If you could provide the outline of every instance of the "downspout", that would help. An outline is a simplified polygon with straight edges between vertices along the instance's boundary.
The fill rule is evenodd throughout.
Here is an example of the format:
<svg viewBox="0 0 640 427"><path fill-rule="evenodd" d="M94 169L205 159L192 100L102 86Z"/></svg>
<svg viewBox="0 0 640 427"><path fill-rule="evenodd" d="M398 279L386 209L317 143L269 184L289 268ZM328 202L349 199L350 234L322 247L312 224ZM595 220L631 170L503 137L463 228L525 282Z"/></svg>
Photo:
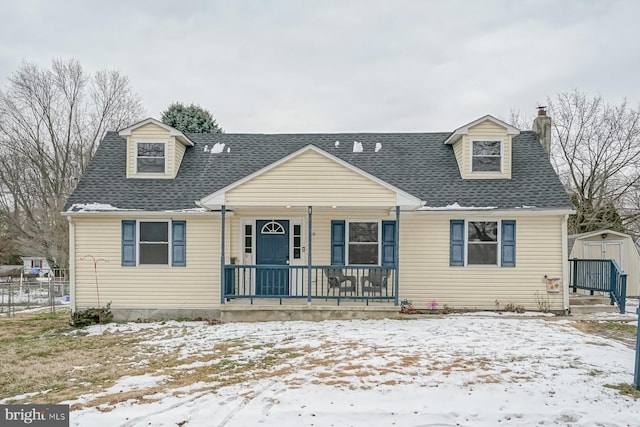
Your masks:
<svg viewBox="0 0 640 427"><path fill-rule="evenodd" d="M226 205L221 205L221 243L220 272L221 281L220 288L220 303L222 306L225 302L225 296L224 298L225 290L225 229L226 209Z"/></svg>
<svg viewBox="0 0 640 427"><path fill-rule="evenodd" d="M307 283L307 294L308 292L307 300L307 304L311 306L312 278L312 206L308 206L308 245L307 243L308 250Z"/></svg>
<svg viewBox="0 0 640 427"><path fill-rule="evenodd" d="M569 215L565 214L562 220L562 275L563 303L564 315L570 315L569 294L569 276L568 243L568 230L567 228Z"/></svg>
<svg viewBox="0 0 640 427"><path fill-rule="evenodd" d="M394 301L394 305L397 306L399 305L399 252L399 240L400 232L399 234L400 220L400 206L396 205L396 216L395 239L395 258L394 262L396 270L395 273L394 293L395 297Z"/></svg>
<svg viewBox="0 0 640 427"><path fill-rule="evenodd" d="M76 282L75 284L76 272L75 270L76 264L75 231L75 224L71 216L66 216L69 224L69 263L70 305L72 313L76 313Z"/></svg>

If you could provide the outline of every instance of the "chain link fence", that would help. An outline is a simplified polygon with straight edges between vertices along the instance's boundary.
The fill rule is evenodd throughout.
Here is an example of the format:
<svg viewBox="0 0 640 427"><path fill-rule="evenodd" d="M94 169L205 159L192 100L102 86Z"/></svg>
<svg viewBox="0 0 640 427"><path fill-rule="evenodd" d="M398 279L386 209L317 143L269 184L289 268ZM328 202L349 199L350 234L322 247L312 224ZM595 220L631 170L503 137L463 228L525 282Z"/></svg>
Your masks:
<svg viewBox="0 0 640 427"><path fill-rule="evenodd" d="M57 307L60 308L69 304L70 296L69 274L67 269L52 269L51 273L46 275L38 276L23 274L17 277L0 277L0 316L7 316L11 317L17 313L32 310L40 310L46 308L55 313Z"/></svg>

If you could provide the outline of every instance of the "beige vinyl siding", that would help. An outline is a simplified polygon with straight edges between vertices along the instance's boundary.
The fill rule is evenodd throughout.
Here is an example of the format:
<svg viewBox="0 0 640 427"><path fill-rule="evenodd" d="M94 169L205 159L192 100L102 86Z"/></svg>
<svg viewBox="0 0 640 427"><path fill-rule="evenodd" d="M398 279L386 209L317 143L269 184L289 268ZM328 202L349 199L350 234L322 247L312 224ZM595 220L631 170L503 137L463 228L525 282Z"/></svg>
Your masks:
<svg viewBox="0 0 640 427"><path fill-rule="evenodd" d="M464 157L463 148L464 143L463 145L462 139L460 139L453 144L453 149L456 160L460 171L462 172L465 163L463 162L465 161Z"/></svg>
<svg viewBox="0 0 640 427"><path fill-rule="evenodd" d="M435 299L439 305L462 309L495 309L495 300L499 301L502 307L510 303L522 305L531 310L539 310L536 298L550 302L552 310L563 310L562 294L547 294L544 277L562 278L562 215L519 215L493 213L480 215L463 212L452 216L445 214L402 213L400 220L400 299L409 299L418 308L425 308L430 301ZM220 289L220 216L173 216L187 221L187 267L151 266L121 267L121 219L140 219L128 216L75 217L76 308L80 309L97 306L95 278L92 260L80 258L89 255L109 261L98 263L98 279L101 304L111 301L114 309L138 308L143 309L210 309L219 307ZM450 218L478 220L516 219L516 267L479 266L449 267ZM238 209L226 219L226 263L234 256L237 263L253 263L243 259L243 234L242 219L299 219L302 223L302 265L306 264L308 246L307 209L294 207L290 209ZM394 220L387 209L368 210L313 208L313 265L330 265L332 220Z"/></svg>
<svg viewBox="0 0 640 427"><path fill-rule="evenodd" d="M162 179L171 179L175 178L180 166L186 147L174 137L170 136L169 131L158 126L152 123L149 123L131 131L131 136L127 137L127 178ZM166 150L165 154L166 160L166 169L164 174L136 174L136 142L166 142Z"/></svg>
<svg viewBox="0 0 640 427"><path fill-rule="evenodd" d="M455 308L495 309L495 300L499 301L502 307L510 303L524 306L530 310L540 310L536 297L550 303L553 310L563 310L562 294L547 294L545 277L562 279L562 245L561 238L562 216L520 216L508 214L489 217L483 216L455 215L455 219L487 220L516 219L516 267L480 266L449 267L450 235L450 216L443 214L432 215L426 214L407 213L400 216L400 299L410 299L416 307L426 307L428 302L435 299L441 307L445 304ZM373 211L315 209L313 215L313 265L331 265L331 220L392 220L396 217L383 210ZM242 217L252 221L256 219L283 219L302 218L302 245L308 249L306 209L286 209L260 212L251 210L239 210L229 223L232 230L230 253L244 264L252 264L251 256L243 259L243 238ZM303 252L303 261L306 265L307 252Z"/></svg>
<svg viewBox="0 0 640 427"><path fill-rule="evenodd" d="M180 309L209 309L218 307L220 299L220 217L172 217L186 220L186 251L187 267L155 266L121 266L121 219L140 219L129 216L125 218L100 216L93 218L75 218L76 260L76 308L81 309L97 306L96 281L92 259L83 257L92 255L97 259L106 260L98 263L98 279L100 302L102 306L111 300L113 309L139 308L159 309L163 308ZM153 216L152 220L161 219Z"/></svg>
<svg viewBox="0 0 640 427"><path fill-rule="evenodd" d="M175 178L179 170L184 154L186 150L186 146L181 143L174 138L173 137L175 150L174 152L173 161L172 178Z"/></svg>
<svg viewBox="0 0 640 427"><path fill-rule="evenodd" d="M512 141L512 136L507 134L506 129L489 120L487 120L469 128L467 135L463 135L462 139L456 143L460 148L454 146L454 150L459 150L463 161L458 161L460 168L462 179L511 179L511 173ZM502 140L503 155L502 173L482 172L471 173L471 141L476 139L481 140ZM456 159L459 155L456 151Z"/></svg>
<svg viewBox="0 0 640 427"><path fill-rule="evenodd" d="M314 151L307 151L261 174L231 190L226 193L226 204L232 206L310 206L396 206L396 194L382 185Z"/></svg>
<svg viewBox="0 0 640 427"><path fill-rule="evenodd" d="M550 302L552 310L563 310L562 292L558 294L547 294L545 277L562 279L562 245L561 238L562 216L518 216L507 214L503 217L486 218L479 215L474 216L468 215L455 215L455 219L485 220L516 219L516 267L480 266L450 267L450 217L443 215L411 215L401 216L400 237L400 299L409 299L416 308L425 308L429 302L435 299L440 307L447 306L460 309L473 308L494 310L497 299L502 307L510 303L521 305L530 310L539 310L537 298Z"/></svg>

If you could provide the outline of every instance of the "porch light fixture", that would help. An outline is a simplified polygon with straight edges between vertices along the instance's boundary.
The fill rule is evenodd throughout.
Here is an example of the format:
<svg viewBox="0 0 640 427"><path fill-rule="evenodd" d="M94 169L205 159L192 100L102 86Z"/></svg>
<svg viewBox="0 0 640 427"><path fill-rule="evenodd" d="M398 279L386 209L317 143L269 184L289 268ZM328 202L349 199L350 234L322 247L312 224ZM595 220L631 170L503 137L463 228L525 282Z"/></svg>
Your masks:
<svg viewBox="0 0 640 427"><path fill-rule="evenodd" d="M606 233L602 233L601 236L602 239L606 239L608 236L608 234Z"/></svg>
<svg viewBox="0 0 640 427"><path fill-rule="evenodd" d="M289 209L291 208L291 205L286 205L286 208Z"/></svg>
<svg viewBox="0 0 640 427"><path fill-rule="evenodd" d="M338 207L335 205L333 205L332 208L335 209Z"/></svg>

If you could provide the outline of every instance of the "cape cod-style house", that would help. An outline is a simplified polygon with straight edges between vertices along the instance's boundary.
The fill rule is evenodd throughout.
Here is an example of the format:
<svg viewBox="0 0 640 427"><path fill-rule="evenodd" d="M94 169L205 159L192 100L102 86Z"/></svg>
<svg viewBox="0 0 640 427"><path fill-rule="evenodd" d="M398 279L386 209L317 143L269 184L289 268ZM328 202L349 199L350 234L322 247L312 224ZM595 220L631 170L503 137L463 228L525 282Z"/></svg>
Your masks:
<svg viewBox="0 0 640 427"><path fill-rule="evenodd" d="M538 311L541 299L554 311L568 311L567 217L572 213L571 203L549 161L550 119L541 109L532 131L522 131L489 115L445 133L253 134L186 134L151 118L105 136L84 176L67 202L64 213L69 220L71 297L73 311L99 305L93 259L97 262L100 305L110 301L115 318L220 317L225 320L390 316L406 300L417 308L490 309L511 304Z"/></svg>

